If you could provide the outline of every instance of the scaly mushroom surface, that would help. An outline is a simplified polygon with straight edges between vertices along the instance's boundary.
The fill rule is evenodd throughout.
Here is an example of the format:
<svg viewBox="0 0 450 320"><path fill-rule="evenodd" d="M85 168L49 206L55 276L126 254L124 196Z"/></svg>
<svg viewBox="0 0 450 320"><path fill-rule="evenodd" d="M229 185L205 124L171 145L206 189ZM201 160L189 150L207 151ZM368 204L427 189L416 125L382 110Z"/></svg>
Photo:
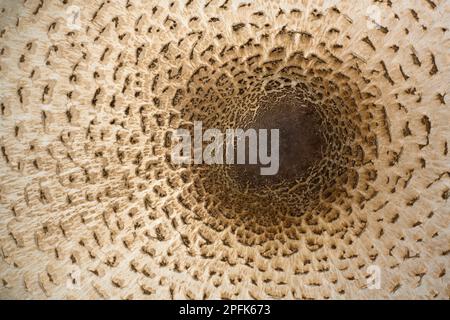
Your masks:
<svg viewBox="0 0 450 320"><path fill-rule="evenodd" d="M344 0L293 1L207 0L160 1L147 0L34 0L16 1L0 0L0 298L29 299L367 299L450 299L450 244L450 161L449 157L450 3L445 0L360 1ZM173 129L192 129L193 121L202 121L205 128L281 128L280 170L277 176L260 176L251 165L175 165L170 158ZM371 286L373 271L380 281L378 289Z"/></svg>

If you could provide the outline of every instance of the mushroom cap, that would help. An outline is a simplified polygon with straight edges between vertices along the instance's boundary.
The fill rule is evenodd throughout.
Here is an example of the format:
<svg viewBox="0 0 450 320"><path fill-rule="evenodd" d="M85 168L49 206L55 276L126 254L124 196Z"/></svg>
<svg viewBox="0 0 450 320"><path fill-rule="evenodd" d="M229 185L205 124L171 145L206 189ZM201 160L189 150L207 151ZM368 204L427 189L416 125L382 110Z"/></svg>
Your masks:
<svg viewBox="0 0 450 320"><path fill-rule="evenodd" d="M373 2L368 0L271 1L203 0L170 1L34 0L23 3L0 0L0 298L135 299L449 299L450 208L448 204L450 184L448 83L450 78L449 1L442 0ZM173 131L179 128L192 129L194 121L202 121L204 128L281 128L281 161L279 176L262 178L250 167L219 165L175 165L170 158Z"/></svg>

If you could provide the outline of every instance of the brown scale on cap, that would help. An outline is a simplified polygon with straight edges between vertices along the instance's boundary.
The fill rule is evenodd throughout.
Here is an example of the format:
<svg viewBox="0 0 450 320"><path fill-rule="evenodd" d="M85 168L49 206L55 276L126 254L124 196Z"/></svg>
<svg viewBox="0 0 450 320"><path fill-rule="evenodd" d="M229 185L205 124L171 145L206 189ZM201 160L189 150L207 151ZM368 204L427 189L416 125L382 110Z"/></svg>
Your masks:
<svg viewBox="0 0 450 320"><path fill-rule="evenodd" d="M446 0L420 1L230 1L67 1L37 0L21 2L0 1L0 298L180 299L263 298L306 299L371 298L449 298L449 192L450 184L448 86L450 68L448 63L449 35L443 13L450 10ZM192 128L194 121L203 121L203 128L281 128L280 175L261 177L257 167L226 165L174 165L170 159L172 129ZM367 286L370 265L381 269L381 288L373 290ZM79 17L70 15L79 6Z"/></svg>

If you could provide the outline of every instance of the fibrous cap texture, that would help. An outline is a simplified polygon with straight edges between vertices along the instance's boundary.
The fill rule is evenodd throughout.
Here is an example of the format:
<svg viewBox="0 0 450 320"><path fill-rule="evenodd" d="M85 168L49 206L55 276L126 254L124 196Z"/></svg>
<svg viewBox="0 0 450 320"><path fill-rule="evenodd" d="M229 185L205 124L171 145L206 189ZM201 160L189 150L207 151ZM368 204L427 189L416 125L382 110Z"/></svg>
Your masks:
<svg viewBox="0 0 450 320"><path fill-rule="evenodd" d="M281 299L404 298L449 299L449 136L449 2L445 0L383 1L268 1L206 0L166 1L126 0L111 1L46 0L0 1L0 298L133 299ZM281 128L281 163L279 176L258 176L251 167L227 165L176 165L170 159L173 129L183 128L191 130L195 121L202 121L204 128ZM381 283L376 289L367 284L373 270L378 270Z"/></svg>

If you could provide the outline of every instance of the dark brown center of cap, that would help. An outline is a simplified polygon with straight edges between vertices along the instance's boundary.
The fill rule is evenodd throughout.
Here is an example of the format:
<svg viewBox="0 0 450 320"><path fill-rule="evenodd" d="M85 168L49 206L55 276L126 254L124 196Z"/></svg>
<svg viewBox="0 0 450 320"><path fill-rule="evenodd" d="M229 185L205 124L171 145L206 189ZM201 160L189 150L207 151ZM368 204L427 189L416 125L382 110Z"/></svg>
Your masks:
<svg viewBox="0 0 450 320"><path fill-rule="evenodd" d="M282 100L281 102L271 105L260 112L255 118L245 129L254 128L258 133L258 129L268 129L268 144L267 149L270 156L271 144L271 140L270 129L279 129L279 169L277 174L273 175L261 175L260 168L269 166L271 165L254 164L232 165L232 169L230 174L235 181L244 186L248 185L255 187L265 185L271 185L289 181L294 181L306 175L310 167L317 163L322 159L325 148L325 140L323 135L319 116L313 107L306 105L294 105ZM246 158L248 164L248 148Z"/></svg>

